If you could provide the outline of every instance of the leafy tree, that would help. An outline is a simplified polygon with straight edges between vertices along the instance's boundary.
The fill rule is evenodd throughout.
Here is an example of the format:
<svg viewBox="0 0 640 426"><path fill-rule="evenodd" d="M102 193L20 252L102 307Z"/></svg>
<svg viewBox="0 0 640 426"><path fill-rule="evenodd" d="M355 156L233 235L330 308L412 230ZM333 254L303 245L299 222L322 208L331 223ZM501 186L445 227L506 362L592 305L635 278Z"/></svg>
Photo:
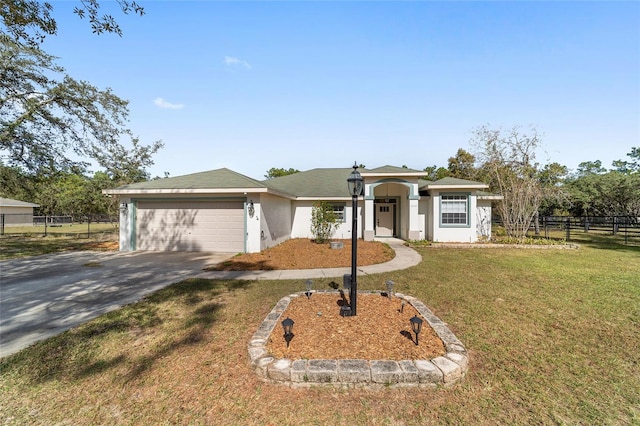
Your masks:
<svg viewBox="0 0 640 426"><path fill-rule="evenodd" d="M331 204L325 201L313 203L311 223L311 231L316 243L325 243L331 238L338 225L338 219Z"/></svg>
<svg viewBox="0 0 640 426"><path fill-rule="evenodd" d="M299 172L299 170L291 168L287 169L281 168L272 168L267 171L267 174L264 175L266 179L270 179L289 175L294 174Z"/></svg>
<svg viewBox="0 0 640 426"><path fill-rule="evenodd" d="M579 163L577 170L578 176L582 176L596 174L601 174L607 172L606 168L602 167L602 164L600 160L594 161L588 161Z"/></svg>
<svg viewBox="0 0 640 426"><path fill-rule="evenodd" d="M543 190L538 175L537 165L535 161L535 152L540 143L535 127L531 129L531 135L523 134L517 126L507 131L490 129L486 127L480 127L474 131L472 142L477 151L477 155L489 179L492 190L503 196L503 200L498 205L498 211L502 219L505 230L508 236L520 240L524 239L541 204L543 196Z"/></svg>
<svg viewBox="0 0 640 426"><path fill-rule="evenodd" d="M616 171L625 174L640 173L640 147L632 147L631 151L627 155L632 160L630 161L618 160L613 162L612 164Z"/></svg>
<svg viewBox="0 0 640 426"><path fill-rule="evenodd" d="M424 171L427 172L425 179L429 180L434 181L450 176L450 171L446 168L434 165L424 168Z"/></svg>
<svg viewBox="0 0 640 426"><path fill-rule="evenodd" d="M29 44L33 47L42 42L47 36L57 34L57 21L50 15L54 7L48 2L43 2L36 0L4 0L0 8L0 17L2 21L1 34L9 35L16 42ZM96 0L79 0L79 6L74 7L74 13L81 19L87 18L94 34L106 33L114 33L121 36L123 32L114 17L108 14L100 15L100 2ZM144 8L134 1L126 0L116 0L123 14L133 13L140 16L144 15Z"/></svg>
<svg viewBox="0 0 640 426"><path fill-rule="evenodd" d="M556 215L565 212L570 204L569 195L563 185L568 173L568 168L556 162L544 165L542 169L538 171L538 178L543 189L543 195L539 211L539 215L547 216Z"/></svg>
<svg viewBox="0 0 640 426"><path fill-rule="evenodd" d="M34 199L34 195L36 192L35 185L32 177L18 167L7 166L0 164L0 197L20 200L30 202Z"/></svg>
<svg viewBox="0 0 640 426"><path fill-rule="evenodd" d="M110 144L100 149L95 148L92 157L96 159L99 165L105 169L107 175L114 184L120 185L148 180L150 176L147 170L148 167L154 164L152 156L163 147L163 142L157 141L149 146L141 145L138 138L132 138L132 149L126 149L122 144Z"/></svg>
<svg viewBox="0 0 640 426"><path fill-rule="evenodd" d="M566 184L567 189L571 195L571 202L570 212L577 216L624 216L632 218L640 218L640 173L627 174L616 171L610 171L602 174L590 174L572 178Z"/></svg>
<svg viewBox="0 0 640 426"><path fill-rule="evenodd" d="M125 126L128 116L128 102L115 95L110 89L100 90L87 82L76 80L65 74L63 68L55 64L54 57L37 48L28 47L12 41L7 37L0 35L0 146L0 151L6 152L8 165L20 165L31 172L43 167L68 170L79 163L70 159L69 150L81 157L95 158L102 163L107 163L107 153L119 155L127 151L120 144L121 138L131 138L131 133ZM153 153L163 145L157 142L147 149ZM141 150L136 139L133 146Z"/></svg>
<svg viewBox="0 0 640 426"><path fill-rule="evenodd" d="M476 178L477 172L475 165L476 160L474 155L461 148L457 151L456 155L448 159L448 166L449 176L462 179L467 179L472 180Z"/></svg>

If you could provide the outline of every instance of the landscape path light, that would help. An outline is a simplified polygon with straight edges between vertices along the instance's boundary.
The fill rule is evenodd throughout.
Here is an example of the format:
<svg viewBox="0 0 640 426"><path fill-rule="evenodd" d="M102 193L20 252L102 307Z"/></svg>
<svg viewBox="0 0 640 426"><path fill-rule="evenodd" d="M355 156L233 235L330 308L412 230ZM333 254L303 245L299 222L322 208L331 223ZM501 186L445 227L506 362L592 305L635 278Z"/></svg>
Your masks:
<svg viewBox="0 0 640 426"><path fill-rule="evenodd" d="M387 295L391 299L394 286L395 283L391 280L388 280L386 281Z"/></svg>
<svg viewBox="0 0 640 426"><path fill-rule="evenodd" d="M306 289L306 293L307 298L310 298L311 294L312 294L311 291L313 283L313 282L311 279L307 279L305 283Z"/></svg>
<svg viewBox="0 0 640 426"><path fill-rule="evenodd" d="M353 169L347 180L349 192L352 197L352 250L351 273L350 304L351 311L350 316L356 316L357 312L357 204L358 196L362 193L363 183L363 178L357 170L358 168L357 162L354 162Z"/></svg>
<svg viewBox="0 0 640 426"><path fill-rule="evenodd" d="M284 336L287 346L287 348L289 348L289 344L293 337L293 332L292 332L294 324L294 321L288 317L280 323L282 324L284 331Z"/></svg>
<svg viewBox="0 0 640 426"><path fill-rule="evenodd" d="M416 316L415 316L410 319L410 321L412 329L415 334L416 338L416 340L415 344L418 345L418 336L421 330L422 325L423 321L422 319Z"/></svg>

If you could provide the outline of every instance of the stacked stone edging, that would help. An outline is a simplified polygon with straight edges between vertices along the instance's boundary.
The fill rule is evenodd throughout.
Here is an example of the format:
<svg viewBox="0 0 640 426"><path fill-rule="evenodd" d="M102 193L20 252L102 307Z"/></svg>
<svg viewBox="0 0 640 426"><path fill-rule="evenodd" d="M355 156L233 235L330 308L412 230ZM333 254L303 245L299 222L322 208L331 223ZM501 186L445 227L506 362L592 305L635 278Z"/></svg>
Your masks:
<svg viewBox="0 0 640 426"><path fill-rule="evenodd" d="M251 364L258 376L264 381L296 387L308 387L322 385L346 387L423 387L450 386L466 375L468 367L468 355L465 347L440 319L433 314L424 304L414 297L395 292L395 296L404 300L412 305L434 330L444 344L446 351L444 355L428 360L399 360L323 359L277 359L271 356L266 348L268 340L292 298L299 297L305 292L299 292L281 299L267 316L249 342L248 349Z"/></svg>

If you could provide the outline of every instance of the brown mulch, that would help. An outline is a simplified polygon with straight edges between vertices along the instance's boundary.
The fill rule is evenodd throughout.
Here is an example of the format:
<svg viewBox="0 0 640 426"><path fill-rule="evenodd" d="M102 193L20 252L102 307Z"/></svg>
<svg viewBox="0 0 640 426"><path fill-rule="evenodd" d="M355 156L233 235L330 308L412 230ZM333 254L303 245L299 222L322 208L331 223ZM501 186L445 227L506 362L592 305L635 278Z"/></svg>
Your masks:
<svg viewBox="0 0 640 426"><path fill-rule="evenodd" d="M340 316L340 306L347 302L338 293L313 293L310 298L304 296L293 298L290 304L280 318L284 319L288 317L294 321L293 336L287 349L282 327L278 324L267 344L267 349L275 358L302 359L349 359L382 360L430 359L445 354L444 344L425 320L416 346L415 336L411 329L410 318L416 315L420 316L415 308L408 303L402 308L400 299L377 293L362 293L357 296L357 316L347 317Z"/></svg>
<svg viewBox="0 0 640 426"><path fill-rule="evenodd" d="M348 267L351 266L351 240L332 240L343 242L344 246L342 249L332 249L329 243L319 244L307 239L299 239L291 239L258 253L250 253L238 255L222 263L206 268L210 271L278 270ZM358 240L357 248L357 266L363 266L381 263L392 260L396 253L387 245L380 242Z"/></svg>

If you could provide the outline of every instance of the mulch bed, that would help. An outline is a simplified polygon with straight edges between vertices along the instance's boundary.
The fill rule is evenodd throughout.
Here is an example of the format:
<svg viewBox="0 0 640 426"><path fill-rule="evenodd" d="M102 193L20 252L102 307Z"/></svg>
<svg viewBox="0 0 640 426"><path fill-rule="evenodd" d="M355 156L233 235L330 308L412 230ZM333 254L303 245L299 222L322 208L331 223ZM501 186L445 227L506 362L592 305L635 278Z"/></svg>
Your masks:
<svg viewBox="0 0 640 426"><path fill-rule="evenodd" d="M346 267L351 266L351 240L331 240L342 242L345 246L340 249L332 249L329 243L318 244L308 239L292 239L258 253L241 254L219 264L206 268L206 270L217 271L277 270L329 268ZM394 258L395 252L387 245L379 242L359 240L357 246L357 265L364 266L386 262Z"/></svg>
<svg viewBox="0 0 640 426"><path fill-rule="evenodd" d="M407 302L402 309L400 298L394 297L390 298L379 293L363 293L358 295L357 304L357 315L352 317L340 317L340 306L347 302L337 293L320 293L312 293L310 298L303 296L294 298L280 318L290 318L294 321L293 336L287 349L282 327L278 324L267 344L267 349L275 358L300 359L345 359L388 360L431 359L442 355L446 352L442 341L425 320L419 337L419 345L415 345L415 336L411 330L410 318L418 314L417 310Z"/></svg>

